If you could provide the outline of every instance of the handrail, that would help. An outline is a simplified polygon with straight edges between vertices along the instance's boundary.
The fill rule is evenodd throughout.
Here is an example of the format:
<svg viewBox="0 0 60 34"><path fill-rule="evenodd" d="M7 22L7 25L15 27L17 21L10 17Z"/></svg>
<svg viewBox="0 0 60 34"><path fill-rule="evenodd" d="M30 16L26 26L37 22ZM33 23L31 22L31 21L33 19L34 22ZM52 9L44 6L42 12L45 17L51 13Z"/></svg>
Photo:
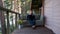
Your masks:
<svg viewBox="0 0 60 34"><path fill-rule="evenodd" d="M0 14L1 18L0 16L1 21L2 33L3 34L9 34L10 32L9 28L10 30L10 26L9 15L10 17L9 13L14 13L15 15L15 21L16 25L15 23L17 29L17 20L20 20L18 19L20 14L11 10L0 6L0 11L1 9ZM6 24L5 21L5 14L4 16L5 13L1 13L4 12L6 12L6 17L7 21L7 22ZM6 30L6 25L7 24L7 28ZM13 24L13 23L12 21L12 26ZM15 28L13 26L12 27ZM17 18L17 16L18 16L18 17ZM13 18L12 20L13 21ZM12 31L12 30L11 29L11 31Z"/></svg>
<svg viewBox="0 0 60 34"><path fill-rule="evenodd" d="M15 13L16 14L20 14L11 10L0 6L0 10L2 10L8 12Z"/></svg>

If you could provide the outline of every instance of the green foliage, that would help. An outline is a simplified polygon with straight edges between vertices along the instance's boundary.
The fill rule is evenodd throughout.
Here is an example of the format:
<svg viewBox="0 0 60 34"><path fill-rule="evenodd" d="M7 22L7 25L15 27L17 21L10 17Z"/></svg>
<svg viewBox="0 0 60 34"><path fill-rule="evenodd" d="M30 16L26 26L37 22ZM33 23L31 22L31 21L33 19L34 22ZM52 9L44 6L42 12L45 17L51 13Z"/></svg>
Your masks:
<svg viewBox="0 0 60 34"><path fill-rule="evenodd" d="M30 11L30 4L31 0L21 0L21 6L22 8L20 9L24 9L21 11L25 11L25 14L29 9ZM24 3L25 1L25 5Z"/></svg>
<svg viewBox="0 0 60 34"><path fill-rule="evenodd" d="M17 23L21 25L23 24L23 20L18 20L18 22Z"/></svg>
<svg viewBox="0 0 60 34"><path fill-rule="evenodd" d="M12 0L11 1L10 3L9 0L5 0L4 3L6 8L8 9L12 9Z"/></svg>
<svg viewBox="0 0 60 34"><path fill-rule="evenodd" d="M13 18L13 15L11 15L10 18Z"/></svg>
<svg viewBox="0 0 60 34"><path fill-rule="evenodd" d="M2 32L0 32L0 34L2 34Z"/></svg>

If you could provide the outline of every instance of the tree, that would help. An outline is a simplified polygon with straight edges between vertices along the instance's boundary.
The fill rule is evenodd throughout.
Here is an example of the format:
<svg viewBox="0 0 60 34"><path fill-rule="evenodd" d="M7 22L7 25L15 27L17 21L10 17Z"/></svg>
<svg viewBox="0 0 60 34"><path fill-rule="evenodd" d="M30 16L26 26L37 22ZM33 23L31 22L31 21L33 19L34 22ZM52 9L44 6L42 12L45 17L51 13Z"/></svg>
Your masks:
<svg viewBox="0 0 60 34"><path fill-rule="evenodd" d="M5 0L4 3L6 8L8 9L12 9L12 0Z"/></svg>
<svg viewBox="0 0 60 34"><path fill-rule="evenodd" d="M30 6L31 0L21 0L21 5L22 9L21 7L22 11L22 14L26 14L27 11L30 10Z"/></svg>

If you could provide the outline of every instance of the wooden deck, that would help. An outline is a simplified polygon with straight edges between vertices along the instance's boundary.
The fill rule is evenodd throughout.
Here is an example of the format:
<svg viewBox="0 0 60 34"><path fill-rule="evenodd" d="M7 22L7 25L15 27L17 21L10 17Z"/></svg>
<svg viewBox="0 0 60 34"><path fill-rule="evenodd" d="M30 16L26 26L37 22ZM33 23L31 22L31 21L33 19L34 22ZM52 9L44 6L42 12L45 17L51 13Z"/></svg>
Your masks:
<svg viewBox="0 0 60 34"><path fill-rule="evenodd" d="M26 27L21 29L17 29L11 34L54 34L53 31L45 27L38 27L35 29L30 28L32 27Z"/></svg>

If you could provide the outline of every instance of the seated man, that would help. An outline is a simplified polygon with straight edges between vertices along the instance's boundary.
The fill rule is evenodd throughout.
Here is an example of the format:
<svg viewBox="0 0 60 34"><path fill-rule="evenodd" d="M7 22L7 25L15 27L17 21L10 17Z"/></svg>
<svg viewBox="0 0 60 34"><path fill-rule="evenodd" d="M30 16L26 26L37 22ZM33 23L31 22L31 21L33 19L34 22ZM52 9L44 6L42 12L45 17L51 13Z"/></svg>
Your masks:
<svg viewBox="0 0 60 34"><path fill-rule="evenodd" d="M34 16L32 11L31 10L27 16L27 19L32 26L34 29L35 27L35 14Z"/></svg>

